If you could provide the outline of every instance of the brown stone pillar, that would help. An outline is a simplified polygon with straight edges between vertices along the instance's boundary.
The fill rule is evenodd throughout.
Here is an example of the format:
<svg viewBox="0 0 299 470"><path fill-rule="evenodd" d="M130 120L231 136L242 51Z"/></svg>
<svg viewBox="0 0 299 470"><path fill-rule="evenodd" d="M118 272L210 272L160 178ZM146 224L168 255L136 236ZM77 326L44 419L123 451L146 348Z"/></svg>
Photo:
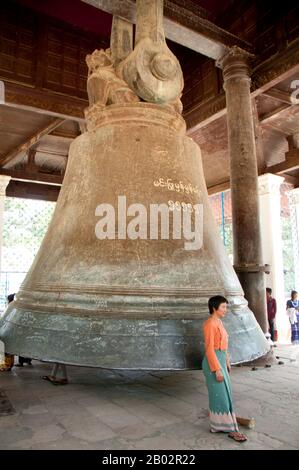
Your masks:
<svg viewBox="0 0 299 470"><path fill-rule="evenodd" d="M9 176L4 175L0 175L0 276L1 274L1 266L2 246L3 241L2 237L4 221L4 208L6 193L6 189L10 181L11 177Z"/></svg>
<svg viewBox="0 0 299 470"><path fill-rule="evenodd" d="M249 55L235 46L216 64L223 69L224 85L226 96L228 136L230 160L230 173L232 208L234 256L234 266L237 273L250 307L265 334L268 330L265 293L264 270L262 262L261 233L259 215L258 182L257 162L250 88L250 75L248 63Z"/></svg>

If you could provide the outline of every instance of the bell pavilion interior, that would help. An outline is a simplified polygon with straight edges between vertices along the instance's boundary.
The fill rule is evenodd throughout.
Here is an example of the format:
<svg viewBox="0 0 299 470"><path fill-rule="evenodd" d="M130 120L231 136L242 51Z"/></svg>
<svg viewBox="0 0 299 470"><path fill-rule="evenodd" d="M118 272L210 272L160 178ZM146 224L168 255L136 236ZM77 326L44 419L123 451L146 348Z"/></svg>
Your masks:
<svg viewBox="0 0 299 470"><path fill-rule="evenodd" d="M299 4L295 1L275 2L248 0L2 0L0 4L0 450L238 450L299 450L299 275ZM220 423L221 402L214 414L211 379L222 395L224 386L231 383L234 409L229 411L229 440ZM224 365L212 367L211 357L218 363L225 351ZM213 345L207 324L216 330Z"/></svg>

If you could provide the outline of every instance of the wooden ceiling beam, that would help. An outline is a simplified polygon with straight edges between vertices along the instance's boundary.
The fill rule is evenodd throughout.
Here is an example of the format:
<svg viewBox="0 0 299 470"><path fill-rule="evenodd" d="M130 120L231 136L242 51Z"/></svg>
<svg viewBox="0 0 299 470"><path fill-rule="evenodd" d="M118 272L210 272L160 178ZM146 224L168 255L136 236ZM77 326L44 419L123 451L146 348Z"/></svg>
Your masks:
<svg viewBox="0 0 299 470"><path fill-rule="evenodd" d="M281 82L299 74L299 65L298 61L299 57L299 40L292 44L285 50L281 51L279 55L275 55L269 59L261 63L253 69L252 78L251 97L255 98L270 89L276 86ZM208 100L202 101L202 96L195 97L193 106L187 110L183 111L183 116L186 121L189 134L196 132L200 128L208 126L209 124L222 116L226 115L226 104L225 95L222 91Z"/></svg>
<svg viewBox="0 0 299 470"><path fill-rule="evenodd" d="M31 182L11 180L8 185L6 191L6 197L18 197L20 198L40 200L56 202L60 191L60 187L51 185L43 184L36 184Z"/></svg>
<svg viewBox="0 0 299 470"><path fill-rule="evenodd" d="M36 148L33 147L28 150L27 159L28 157L28 162L27 166L29 171L36 171L35 154L36 156Z"/></svg>
<svg viewBox="0 0 299 470"><path fill-rule="evenodd" d="M293 148L286 153L286 158L283 162L267 167L265 172L269 172L281 175L284 173L295 170L299 168L299 149L295 148Z"/></svg>
<svg viewBox="0 0 299 470"><path fill-rule="evenodd" d="M74 120L78 122L85 122L84 110L88 105L88 100L77 98L64 94L59 94L46 90L39 90L22 84L12 83L2 78L2 80L4 87L4 99L0 106L7 106L26 111L31 111L50 116L50 117Z"/></svg>
<svg viewBox="0 0 299 470"><path fill-rule="evenodd" d="M165 36L169 39L206 56L216 60L220 59L229 48L235 45L248 52L252 53L252 47L249 43L222 29L213 23L181 5L179 5L170 0L164 0L164 24ZM136 23L136 6L134 0L81 0L106 12L119 17L132 23Z"/></svg>
<svg viewBox="0 0 299 470"><path fill-rule="evenodd" d="M290 175L286 173L285 172L282 176L285 178L285 182L291 184L296 188L299 187L299 178L292 175Z"/></svg>
<svg viewBox="0 0 299 470"><path fill-rule="evenodd" d="M60 138L58 137L69 139L74 139L81 134L79 132L77 133L74 132L61 130L59 128L57 129L56 129L48 135L51 137L54 136ZM80 125L81 127L81 122Z"/></svg>
<svg viewBox="0 0 299 470"><path fill-rule="evenodd" d="M36 131L31 137L27 139L21 144L17 146L5 155L0 158L0 167L3 167L13 160L16 156L22 152L27 152L31 148L37 144L42 137L48 134L59 126L66 120L57 118L50 122L50 123Z"/></svg>
<svg viewBox="0 0 299 470"><path fill-rule="evenodd" d="M61 157L62 159L66 159L68 158L68 154L65 154L60 151L56 150L53 150L45 148L39 148L39 146L36 150L36 151L38 154L42 154L51 155L55 157Z"/></svg>
<svg viewBox="0 0 299 470"><path fill-rule="evenodd" d="M4 103L0 104L0 106L7 106L22 110L35 112L53 117L73 120L84 125L85 121L84 114L84 110L88 105L88 101L63 94L62 95L46 90L38 90L26 85L13 83L3 80L5 95ZM274 87L282 81L299 73L299 66L297 58L298 54L298 46L290 46L289 49L280 53L279 57L275 56L261 64L253 71L251 96L255 97ZM183 115L186 121L188 129L191 133L202 127L205 127L218 118L226 114L226 109L225 96L224 91L220 93L207 101L201 101L195 97L193 107L184 111Z"/></svg>
<svg viewBox="0 0 299 470"><path fill-rule="evenodd" d="M230 182L229 180L209 187L207 188L208 192L208 195L211 195L226 191L226 190L230 189Z"/></svg>
<svg viewBox="0 0 299 470"><path fill-rule="evenodd" d="M299 168L299 149L294 148L286 153L286 160L278 164L263 168L264 169L259 172L259 176L263 174L270 173L285 177L286 181L289 182L295 186L299 183L299 178L297 178L287 174L288 172L293 171ZM216 194L230 189L230 180L227 180L219 184L213 185L207 188L209 195Z"/></svg>
<svg viewBox="0 0 299 470"><path fill-rule="evenodd" d="M46 183L50 185L58 186L62 186L63 176L61 175L55 175L51 174L43 173L39 171L34 171L24 168L26 169L18 169L10 170L0 169L0 175L10 176L12 180L19 181L29 182L33 182L39 184L44 184Z"/></svg>
<svg viewBox="0 0 299 470"><path fill-rule="evenodd" d="M276 119L282 113L287 109L291 108L292 106L293 105L282 104L282 105L275 109L269 112L264 114L265 115L260 116L260 124L266 124L270 122L271 123L273 119Z"/></svg>
<svg viewBox="0 0 299 470"><path fill-rule="evenodd" d="M291 94L289 94L276 88L272 88L263 92L263 95L268 97L274 100L277 100L289 105L293 104L292 103Z"/></svg>

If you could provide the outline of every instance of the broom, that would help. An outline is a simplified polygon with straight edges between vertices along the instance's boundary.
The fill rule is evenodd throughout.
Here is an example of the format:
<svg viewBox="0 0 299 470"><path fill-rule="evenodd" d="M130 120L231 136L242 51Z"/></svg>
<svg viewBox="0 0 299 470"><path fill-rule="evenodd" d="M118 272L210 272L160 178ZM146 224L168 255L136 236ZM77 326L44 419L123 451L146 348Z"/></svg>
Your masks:
<svg viewBox="0 0 299 470"><path fill-rule="evenodd" d="M255 419L253 417L249 418L236 417L237 423L241 425L242 426L246 427L250 429L254 429L255 425Z"/></svg>

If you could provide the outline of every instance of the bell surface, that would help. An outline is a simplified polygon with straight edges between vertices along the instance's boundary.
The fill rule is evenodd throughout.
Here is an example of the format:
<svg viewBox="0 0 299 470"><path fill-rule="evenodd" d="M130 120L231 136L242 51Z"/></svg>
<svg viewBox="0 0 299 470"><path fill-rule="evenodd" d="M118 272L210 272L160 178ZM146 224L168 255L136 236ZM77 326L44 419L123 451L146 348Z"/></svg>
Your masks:
<svg viewBox="0 0 299 470"><path fill-rule="evenodd" d="M245 299L240 283L227 255L211 212L198 145L186 135L186 127L183 118L170 106L141 102L108 105L98 111L89 130L75 139L71 144L66 173L51 223L33 263L16 297L0 320L0 337L9 353L46 361L85 366L124 369L187 369L200 368L204 350L202 326L208 315L208 298L217 294L224 295L229 301L228 311L224 323L229 335L229 345L232 364L248 361L268 353L269 347L264 335ZM186 249L187 238L172 237L174 211L182 215L189 211L195 216L198 207L203 217L201 245L199 249ZM164 235L160 224L156 235L151 232L151 205L162 204L169 208L170 236ZM109 238L101 239L97 236L104 216L109 213L108 227L111 231ZM146 210L147 227L143 226L145 214L140 209Z"/></svg>

